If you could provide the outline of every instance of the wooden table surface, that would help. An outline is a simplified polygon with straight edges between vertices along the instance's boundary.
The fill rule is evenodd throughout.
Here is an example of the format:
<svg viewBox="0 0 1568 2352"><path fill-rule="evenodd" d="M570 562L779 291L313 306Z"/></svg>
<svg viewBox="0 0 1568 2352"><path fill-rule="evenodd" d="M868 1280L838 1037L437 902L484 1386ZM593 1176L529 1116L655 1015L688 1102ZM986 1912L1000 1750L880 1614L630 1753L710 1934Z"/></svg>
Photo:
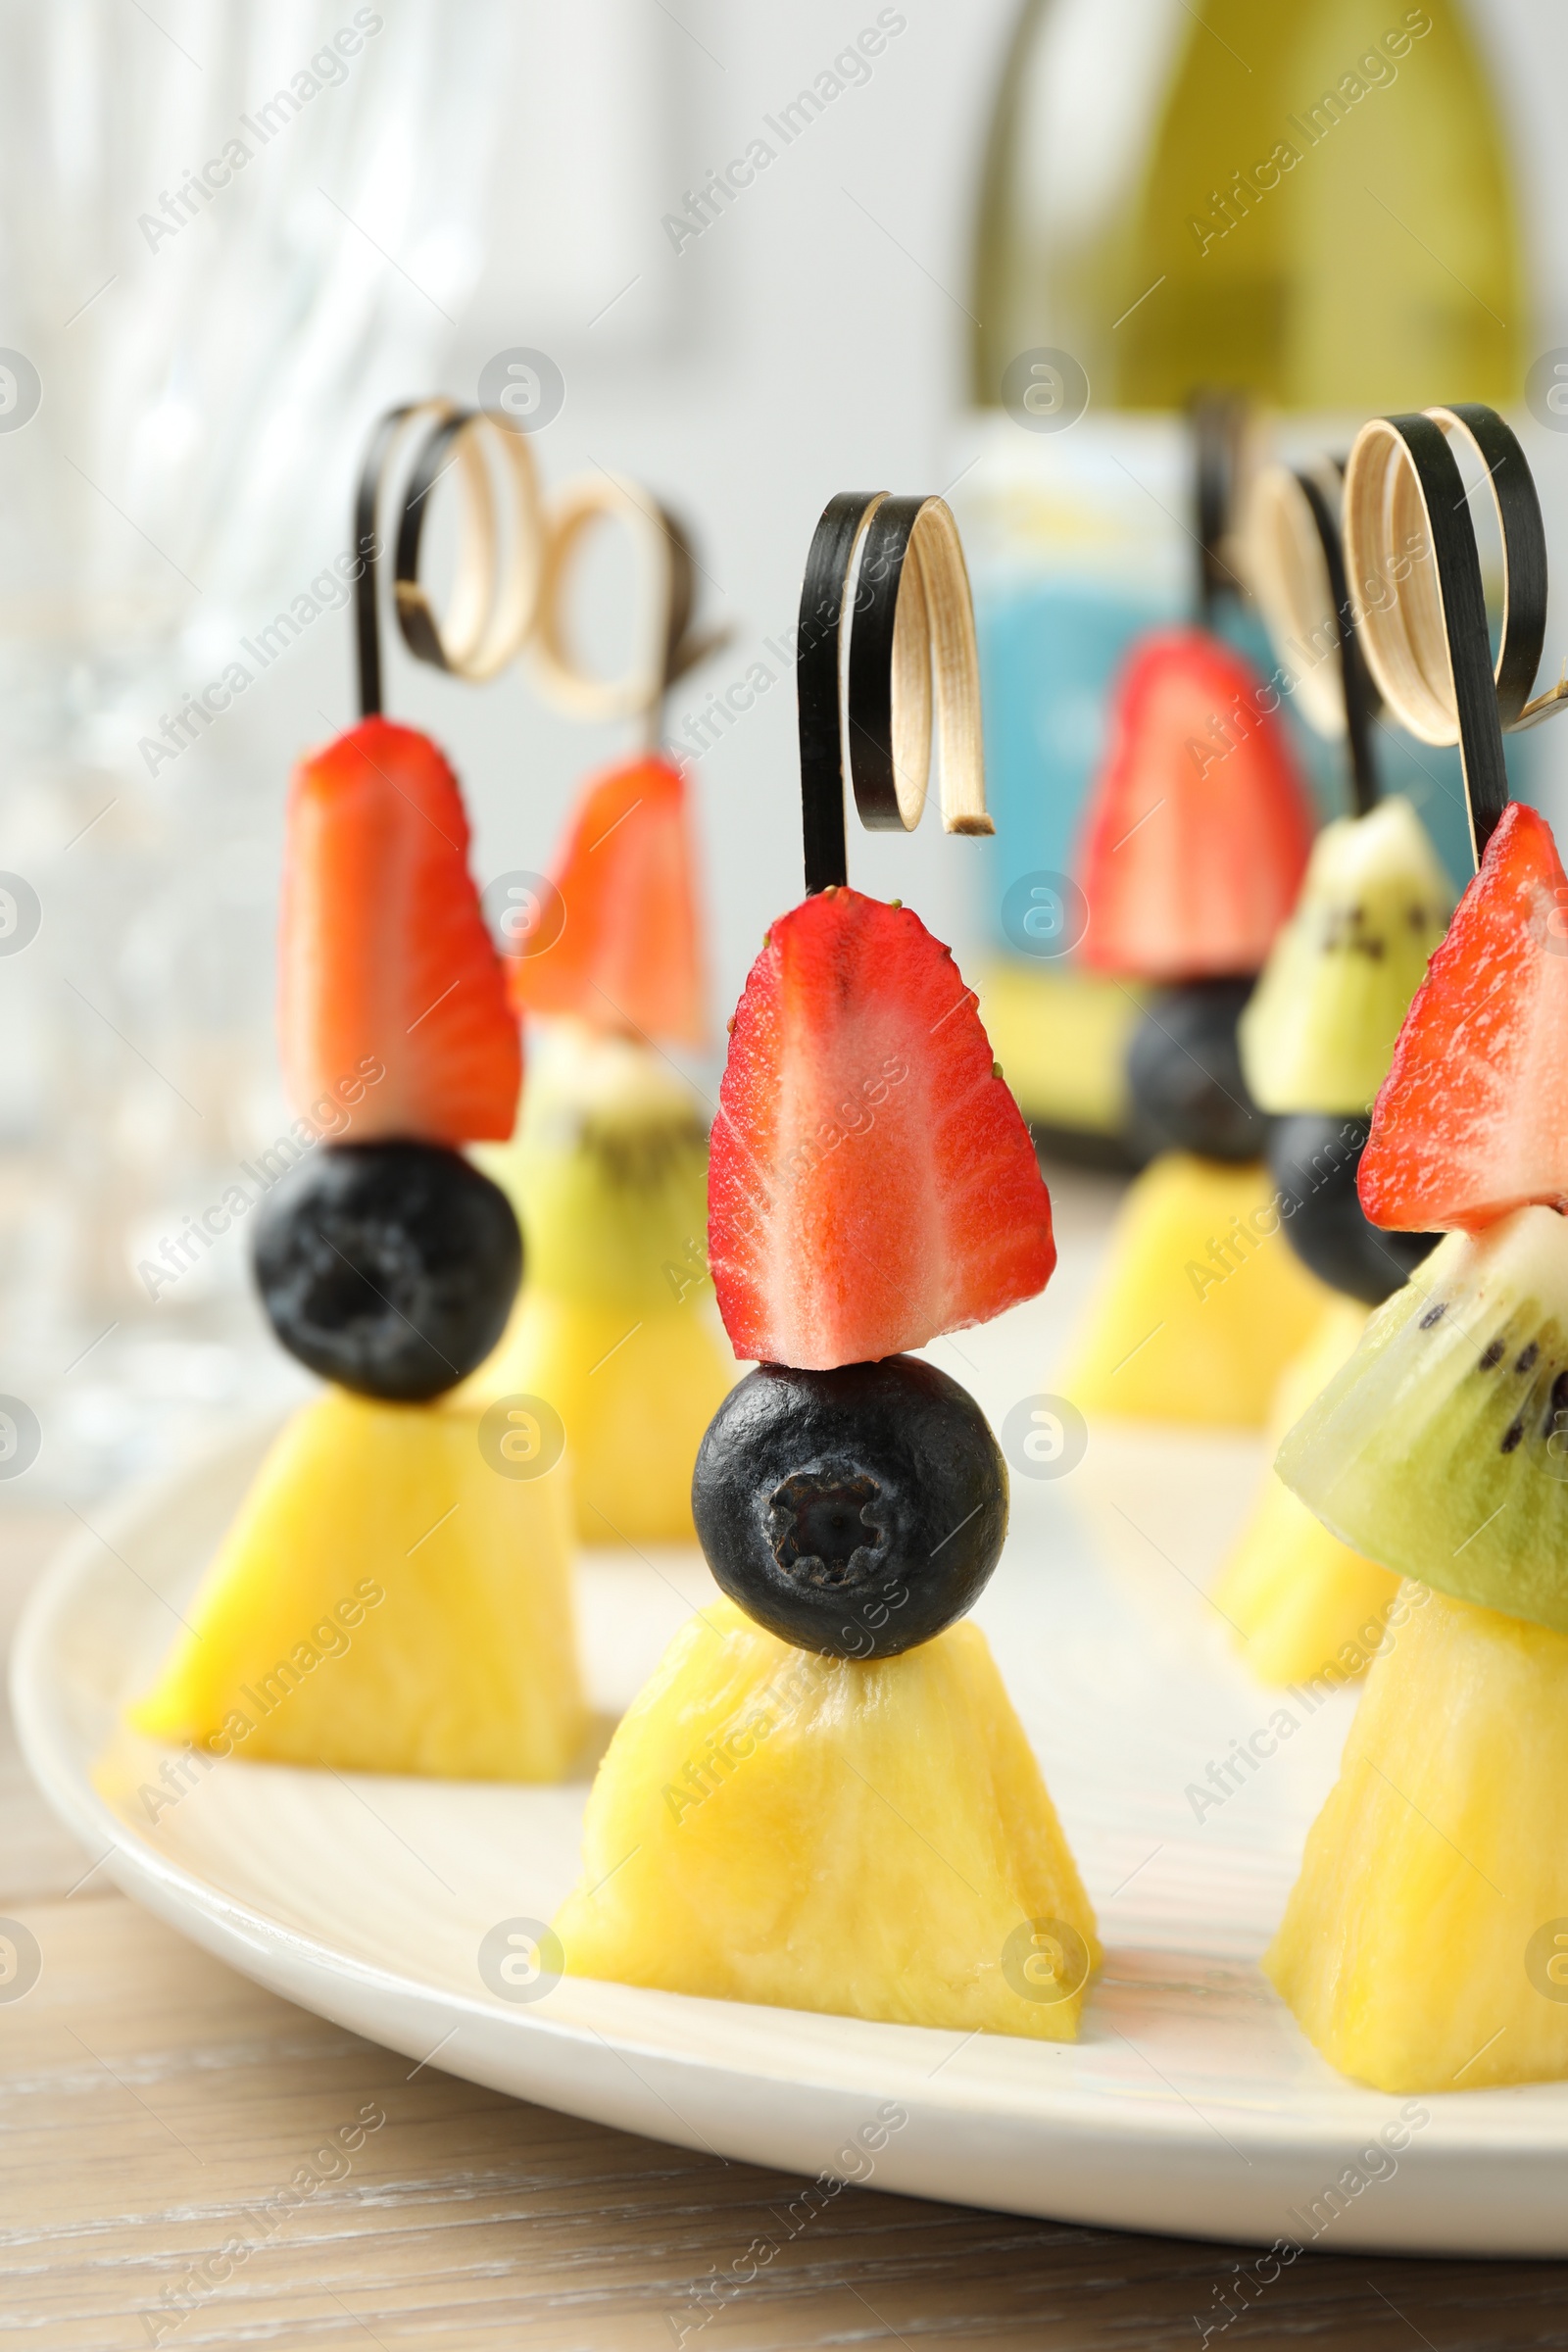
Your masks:
<svg viewBox="0 0 1568 2352"><path fill-rule="evenodd" d="M693 2289L768 2233L802 2183L787 2176L691 2154L520 2104L378 2048L263 1991L152 1919L108 1886L32 1792L6 1724L0 1736L0 1911L37 1936L43 1970L26 1997L0 2005L0 2347L126 2352L136 2346L416 2347L454 2352L527 2345L528 2352L733 2352L903 2343L922 2347L1192 2347L1247 2250L1046 2224L849 2188L704 2327L694 2324ZM1213 2342L1229 2347L1328 2344L1379 2352L1568 2346L1568 2266L1397 2261L1306 2255ZM366 2111L384 2117L340 2174L289 2214L270 2242L220 2283L187 2284L190 2264L213 2254L338 2130ZM72 1523L66 1514L0 1516L0 1605L5 1639L29 1581Z"/></svg>

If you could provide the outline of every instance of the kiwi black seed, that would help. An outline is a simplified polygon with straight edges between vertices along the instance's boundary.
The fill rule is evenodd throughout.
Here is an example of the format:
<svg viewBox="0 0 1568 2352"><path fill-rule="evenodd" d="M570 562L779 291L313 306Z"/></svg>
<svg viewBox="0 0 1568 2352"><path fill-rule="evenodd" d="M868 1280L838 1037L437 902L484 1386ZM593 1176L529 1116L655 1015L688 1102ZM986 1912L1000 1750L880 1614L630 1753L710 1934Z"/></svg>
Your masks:
<svg viewBox="0 0 1568 2352"><path fill-rule="evenodd" d="M1528 1391L1518 1399L1497 1441L1496 1450L1511 1455L1530 1435L1544 1445L1555 1435L1560 1441L1568 1436L1568 1342L1552 1322L1521 1345L1517 1318L1500 1334L1494 1337L1479 1355L1475 1367L1476 1375L1493 1374L1505 1365L1504 1388L1528 1380ZM1434 1317L1431 1309L1420 1319L1423 1329ZM1494 1408L1494 1426L1500 1408Z"/></svg>

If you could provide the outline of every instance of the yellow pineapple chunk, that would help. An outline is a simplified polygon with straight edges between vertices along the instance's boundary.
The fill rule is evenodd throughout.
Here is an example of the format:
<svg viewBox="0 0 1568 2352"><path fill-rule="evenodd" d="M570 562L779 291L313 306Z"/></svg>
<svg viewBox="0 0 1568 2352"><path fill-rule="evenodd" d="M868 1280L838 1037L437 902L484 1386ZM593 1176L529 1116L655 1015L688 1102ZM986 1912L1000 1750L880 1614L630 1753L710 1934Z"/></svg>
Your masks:
<svg viewBox="0 0 1568 2352"><path fill-rule="evenodd" d="M588 1723L578 1676L569 1583L569 1471L564 1463L534 1479L502 1475L479 1446L479 1412L446 1397L430 1405L384 1404L334 1388L291 1418L273 1445L186 1614L188 1624L153 1689L129 1710L135 1728L171 1742L196 1741L214 1752L376 1772L549 1782L563 1777L580 1745Z"/></svg>
<svg viewBox="0 0 1568 2352"><path fill-rule="evenodd" d="M1399 1587L1398 1577L1341 1544L1271 1471L1253 1514L1211 1597L1235 1630L1246 1664L1262 1682L1279 1687L1312 1682L1325 1675L1348 1681L1365 1669Z"/></svg>
<svg viewBox="0 0 1568 2352"><path fill-rule="evenodd" d="M1007 958L983 968L979 977L980 1010L985 1029L1022 1112L1031 1123L1103 1137L1107 1145L1120 1143L1129 1110L1126 1071L1128 1052L1145 1007L1139 989L1068 961L1029 962Z"/></svg>
<svg viewBox="0 0 1568 2352"><path fill-rule="evenodd" d="M481 1402L511 1394L534 1395L550 1403L562 1419L572 1458L578 1537L593 1544L694 1541L690 1489L696 1453L709 1423L739 1371L728 1347L710 1326L697 1300L653 1310L579 1298L525 1285L500 1348L467 1385L466 1394Z"/></svg>
<svg viewBox="0 0 1568 2352"><path fill-rule="evenodd" d="M790 1647L721 1599L683 1627L612 1740L591 1792L584 1829L582 1881L556 1919L568 1973L714 1997L929 2026L1072 2040L1099 1951L1094 1917L1030 1747L978 1627L963 1621L927 1643L881 1662L832 1661Z"/></svg>
<svg viewBox="0 0 1568 2352"><path fill-rule="evenodd" d="M1316 1330L1278 1383L1268 1439L1270 1462L1254 1510L1212 1592L1214 1603L1235 1628L1248 1664L1262 1681L1284 1686L1344 1669L1346 1648L1364 1665L1400 1583L1396 1575L1342 1544L1276 1475L1271 1462L1278 1444L1355 1349L1369 1311L1360 1301L1339 1297L1326 1307Z"/></svg>
<svg viewBox="0 0 1568 2352"><path fill-rule="evenodd" d="M1112 1233L1106 1266L1063 1389L1085 1413L1262 1428L1281 1372L1308 1338L1333 1295L1298 1261L1283 1232L1276 1199L1262 1163L1229 1164L1174 1152L1157 1157L1131 1185Z"/></svg>
<svg viewBox="0 0 1568 2352"><path fill-rule="evenodd" d="M1308 1837L1301 1872L1263 1966L1314 2046L1341 2072L1388 2092L1430 2092L1568 2078L1568 1637L1406 1582L1392 1613L1390 1644L1371 1667L1337 1783Z"/></svg>

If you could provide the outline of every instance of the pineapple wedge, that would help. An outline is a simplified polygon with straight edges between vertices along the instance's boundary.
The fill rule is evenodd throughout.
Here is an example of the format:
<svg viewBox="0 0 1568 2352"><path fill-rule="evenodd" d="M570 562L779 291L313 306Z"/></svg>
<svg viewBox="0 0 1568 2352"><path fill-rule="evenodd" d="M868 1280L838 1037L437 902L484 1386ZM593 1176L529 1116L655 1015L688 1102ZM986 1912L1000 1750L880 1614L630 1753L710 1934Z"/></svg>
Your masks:
<svg viewBox="0 0 1568 2352"><path fill-rule="evenodd" d="M1337 1298L1325 1310L1317 1330L1282 1377L1276 1393L1268 1444L1270 1462L1256 1505L1212 1592L1215 1605L1237 1630L1247 1663L1261 1680L1281 1687L1344 1671L1344 1648L1364 1659L1375 1644L1366 1638L1382 1623L1398 1591L1399 1577L1342 1544L1280 1479L1271 1464L1278 1443L1356 1348L1369 1311L1360 1301Z"/></svg>
<svg viewBox="0 0 1568 2352"><path fill-rule="evenodd" d="M1282 1231L1274 1193L1261 1163L1229 1164L1172 1152L1156 1158L1130 1186L1112 1233L1106 1267L1062 1390L1086 1414L1262 1428L1282 1370L1307 1340L1334 1295L1299 1264Z"/></svg>
<svg viewBox="0 0 1568 2352"><path fill-rule="evenodd" d="M590 1544L694 1541L690 1482L701 1438L738 1372L732 1355L708 1323L699 1300L643 1312L525 1285L499 1348L466 1387L480 1404L512 1393L538 1396L552 1404L564 1423L572 1458L578 1537Z"/></svg>
<svg viewBox="0 0 1568 2352"><path fill-rule="evenodd" d="M1270 1470L1252 1516L1211 1595L1217 1607L1235 1629L1246 1665L1262 1682L1280 1688L1329 1678L1348 1681L1363 1671L1398 1591L1399 1578L1343 1544Z"/></svg>
<svg viewBox="0 0 1568 2352"><path fill-rule="evenodd" d="M612 1740L588 1801L581 1883L555 1920L568 1973L714 1997L927 2026L1073 2040L1087 1981L1101 1959L1094 1917L1039 1770L979 1629L963 1621L929 1642L875 1664L826 1659L789 1647L721 1599L684 1626Z"/></svg>
<svg viewBox="0 0 1568 2352"><path fill-rule="evenodd" d="M1388 2092L1431 2092L1568 2078L1568 1637L1406 1582L1391 1618L1392 1642L1373 1665L1348 1743L1341 1777L1307 1838L1303 1866L1264 1967L1313 2045L1341 2072Z"/></svg>
<svg viewBox="0 0 1568 2352"><path fill-rule="evenodd" d="M501 1475L480 1448L478 1412L444 1398L427 1407L383 1403L333 1389L291 1418L270 1450L187 1613L188 1625L151 1690L129 1710L135 1728L169 1742L196 1741L214 1752L362 1771L532 1781L555 1781L565 1773L588 1728L576 1660L569 1581L569 1474L565 1463L532 1480Z"/></svg>
<svg viewBox="0 0 1568 2352"><path fill-rule="evenodd" d="M1064 960L1036 963L1011 958L993 961L980 976L981 1020L1026 1121L1056 1133L1100 1140L1107 1154L1120 1152L1129 1113L1126 1068L1128 1052L1144 1010L1143 994L1135 987Z"/></svg>

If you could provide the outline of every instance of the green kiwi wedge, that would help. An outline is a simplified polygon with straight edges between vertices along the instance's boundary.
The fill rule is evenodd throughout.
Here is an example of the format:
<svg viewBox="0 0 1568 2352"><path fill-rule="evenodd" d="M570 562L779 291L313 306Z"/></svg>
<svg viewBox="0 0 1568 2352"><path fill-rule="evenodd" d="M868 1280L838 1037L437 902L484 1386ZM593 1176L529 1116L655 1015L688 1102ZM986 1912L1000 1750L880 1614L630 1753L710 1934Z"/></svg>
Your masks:
<svg viewBox="0 0 1568 2352"><path fill-rule="evenodd" d="M708 1122L696 1094L661 1056L636 1041L603 1033L573 1019L530 1025L528 1069L518 1132L510 1145L473 1148L473 1157L511 1197L524 1233L529 1285L582 1301L621 1306L631 1315L677 1305L706 1273Z"/></svg>
<svg viewBox="0 0 1568 2352"><path fill-rule="evenodd" d="M1447 925L1454 901L1452 886L1409 800L1395 795L1362 817L1336 820L1319 833L1296 908L1278 938L1238 1028L1243 1070L1253 1100L1268 1112L1359 1113L1368 1109L1387 1073L1406 1008Z"/></svg>
<svg viewBox="0 0 1568 2352"><path fill-rule="evenodd" d="M1276 1464L1280 1476L1342 1541L1388 1567L1457 1597L1568 1634L1568 1218L1534 1203L1516 1210L1475 1237L1452 1232L1370 1320L1358 1348L1282 1442Z"/></svg>

